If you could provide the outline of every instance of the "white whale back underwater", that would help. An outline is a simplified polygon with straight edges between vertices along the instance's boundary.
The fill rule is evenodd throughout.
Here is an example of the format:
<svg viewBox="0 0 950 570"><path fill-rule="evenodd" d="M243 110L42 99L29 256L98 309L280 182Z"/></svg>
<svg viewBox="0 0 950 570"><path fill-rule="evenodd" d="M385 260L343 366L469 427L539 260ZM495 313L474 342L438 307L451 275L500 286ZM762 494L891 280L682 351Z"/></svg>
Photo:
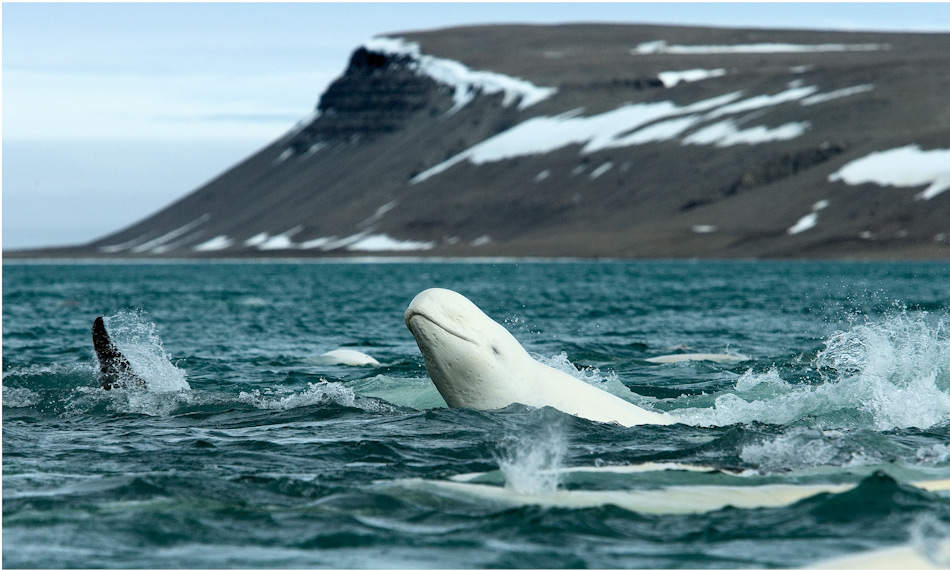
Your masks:
<svg viewBox="0 0 950 570"><path fill-rule="evenodd" d="M516 403L537 407L549 406L573 415L600 422L616 422L625 426L645 424L670 424L674 421L666 414L648 411L570 375L552 368L533 359L507 329L490 318L465 296L451 290L434 288L423 291L414 298L405 312L405 322L415 338L425 361L426 368L435 386L450 407L464 407L476 409L497 409Z"/></svg>

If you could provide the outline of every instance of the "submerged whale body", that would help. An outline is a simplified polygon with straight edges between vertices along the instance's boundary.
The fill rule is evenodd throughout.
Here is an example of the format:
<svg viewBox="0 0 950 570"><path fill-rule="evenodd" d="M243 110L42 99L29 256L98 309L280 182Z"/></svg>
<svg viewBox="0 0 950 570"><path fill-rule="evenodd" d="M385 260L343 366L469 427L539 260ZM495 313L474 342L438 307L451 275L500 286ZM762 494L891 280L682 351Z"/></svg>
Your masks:
<svg viewBox="0 0 950 570"><path fill-rule="evenodd" d="M677 353L643 359L647 362L657 364L676 363L690 361L707 361L721 363L734 363L746 361L750 358L741 354L715 353Z"/></svg>
<svg viewBox="0 0 950 570"><path fill-rule="evenodd" d="M466 407L476 409L498 409L517 403L535 407L549 406L573 415L600 422L616 422L625 426L645 424L670 424L674 422L667 414L648 411L572 376L534 360L507 329L490 318L468 299L459 293L445 289L426 289L414 298L405 312L405 321L416 340L424 359L426 368L435 386L450 407Z"/></svg>
<svg viewBox="0 0 950 570"><path fill-rule="evenodd" d="M352 349L341 348L328 351L310 359L317 364L332 365L359 366L376 367L380 366L379 361L373 357L363 352Z"/></svg>
<svg viewBox="0 0 950 570"><path fill-rule="evenodd" d="M107 391L115 387L126 387L130 386L143 388L147 385L144 380L133 373L130 363L124 355L118 350L106 331L103 318L100 316L95 319L92 329L93 345L99 366L99 378L100 386Z"/></svg>

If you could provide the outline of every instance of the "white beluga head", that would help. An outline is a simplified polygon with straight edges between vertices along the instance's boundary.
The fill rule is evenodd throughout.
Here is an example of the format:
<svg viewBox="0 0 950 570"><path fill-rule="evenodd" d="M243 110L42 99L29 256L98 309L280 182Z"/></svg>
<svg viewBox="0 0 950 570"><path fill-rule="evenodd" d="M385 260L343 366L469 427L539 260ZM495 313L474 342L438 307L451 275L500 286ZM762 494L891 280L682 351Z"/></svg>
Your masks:
<svg viewBox="0 0 950 570"><path fill-rule="evenodd" d="M425 361L426 368L434 384L449 406L479 409L497 409L516 403L537 407L550 406L570 414L597 421L616 422L626 426L642 424L668 424L673 422L668 415L648 411L572 376L545 365L533 359L507 329L490 318L466 297L454 291L436 288L423 291L414 298L405 312L405 322L415 338Z"/></svg>

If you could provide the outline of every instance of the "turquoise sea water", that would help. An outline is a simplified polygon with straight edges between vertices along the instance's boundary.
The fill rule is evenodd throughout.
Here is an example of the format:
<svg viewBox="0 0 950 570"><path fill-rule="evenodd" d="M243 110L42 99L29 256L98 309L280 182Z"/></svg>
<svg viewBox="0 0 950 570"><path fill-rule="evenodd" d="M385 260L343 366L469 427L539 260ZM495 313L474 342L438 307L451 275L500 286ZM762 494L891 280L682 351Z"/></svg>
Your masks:
<svg viewBox="0 0 950 570"><path fill-rule="evenodd" d="M798 567L839 555L907 544L938 563L940 544L950 538L950 492L917 488L913 482L950 479L950 264L757 262L509 262L3 265L3 563L4 567ZM625 428L517 405L494 411L444 408L402 315L416 293L435 286L458 290L509 329L535 358L679 421L675 425ZM99 390L90 329L100 314L148 389ZM768 506L734 506L743 490L778 484L816 492ZM645 358L679 351L744 354L746 362L650 364ZM379 368L321 364L313 357L340 347L357 349L380 360ZM634 470L640 464L686 464L711 469Z"/></svg>

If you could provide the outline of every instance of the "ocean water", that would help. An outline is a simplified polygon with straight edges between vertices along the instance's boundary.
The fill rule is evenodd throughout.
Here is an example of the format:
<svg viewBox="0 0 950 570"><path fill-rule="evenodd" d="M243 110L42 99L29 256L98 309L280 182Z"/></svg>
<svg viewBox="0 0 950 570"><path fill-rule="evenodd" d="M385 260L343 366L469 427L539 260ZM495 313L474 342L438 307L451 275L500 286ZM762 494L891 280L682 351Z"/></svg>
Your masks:
<svg viewBox="0 0 950 570"><path fill-rule="evenodd" d="M7 567L605 567L668 568L801 567L842 555L904 545L938 565L949 565L950 515L950 480L950 263L675 262L508 262L123 264L3 264L3 565ZM675 425L624 427L518 405L499 410L448 409L429 379L421 356L402 315L416 293L434 285L459 291L508 328L535 358L651 410L670 412ZM99 390L90 325L100 314L147 389ZM650 364L647 357L680 352L745 354L747 361ZM359 350L379 360L378 368L327 364L314 357L338 347Z"/></svg>

